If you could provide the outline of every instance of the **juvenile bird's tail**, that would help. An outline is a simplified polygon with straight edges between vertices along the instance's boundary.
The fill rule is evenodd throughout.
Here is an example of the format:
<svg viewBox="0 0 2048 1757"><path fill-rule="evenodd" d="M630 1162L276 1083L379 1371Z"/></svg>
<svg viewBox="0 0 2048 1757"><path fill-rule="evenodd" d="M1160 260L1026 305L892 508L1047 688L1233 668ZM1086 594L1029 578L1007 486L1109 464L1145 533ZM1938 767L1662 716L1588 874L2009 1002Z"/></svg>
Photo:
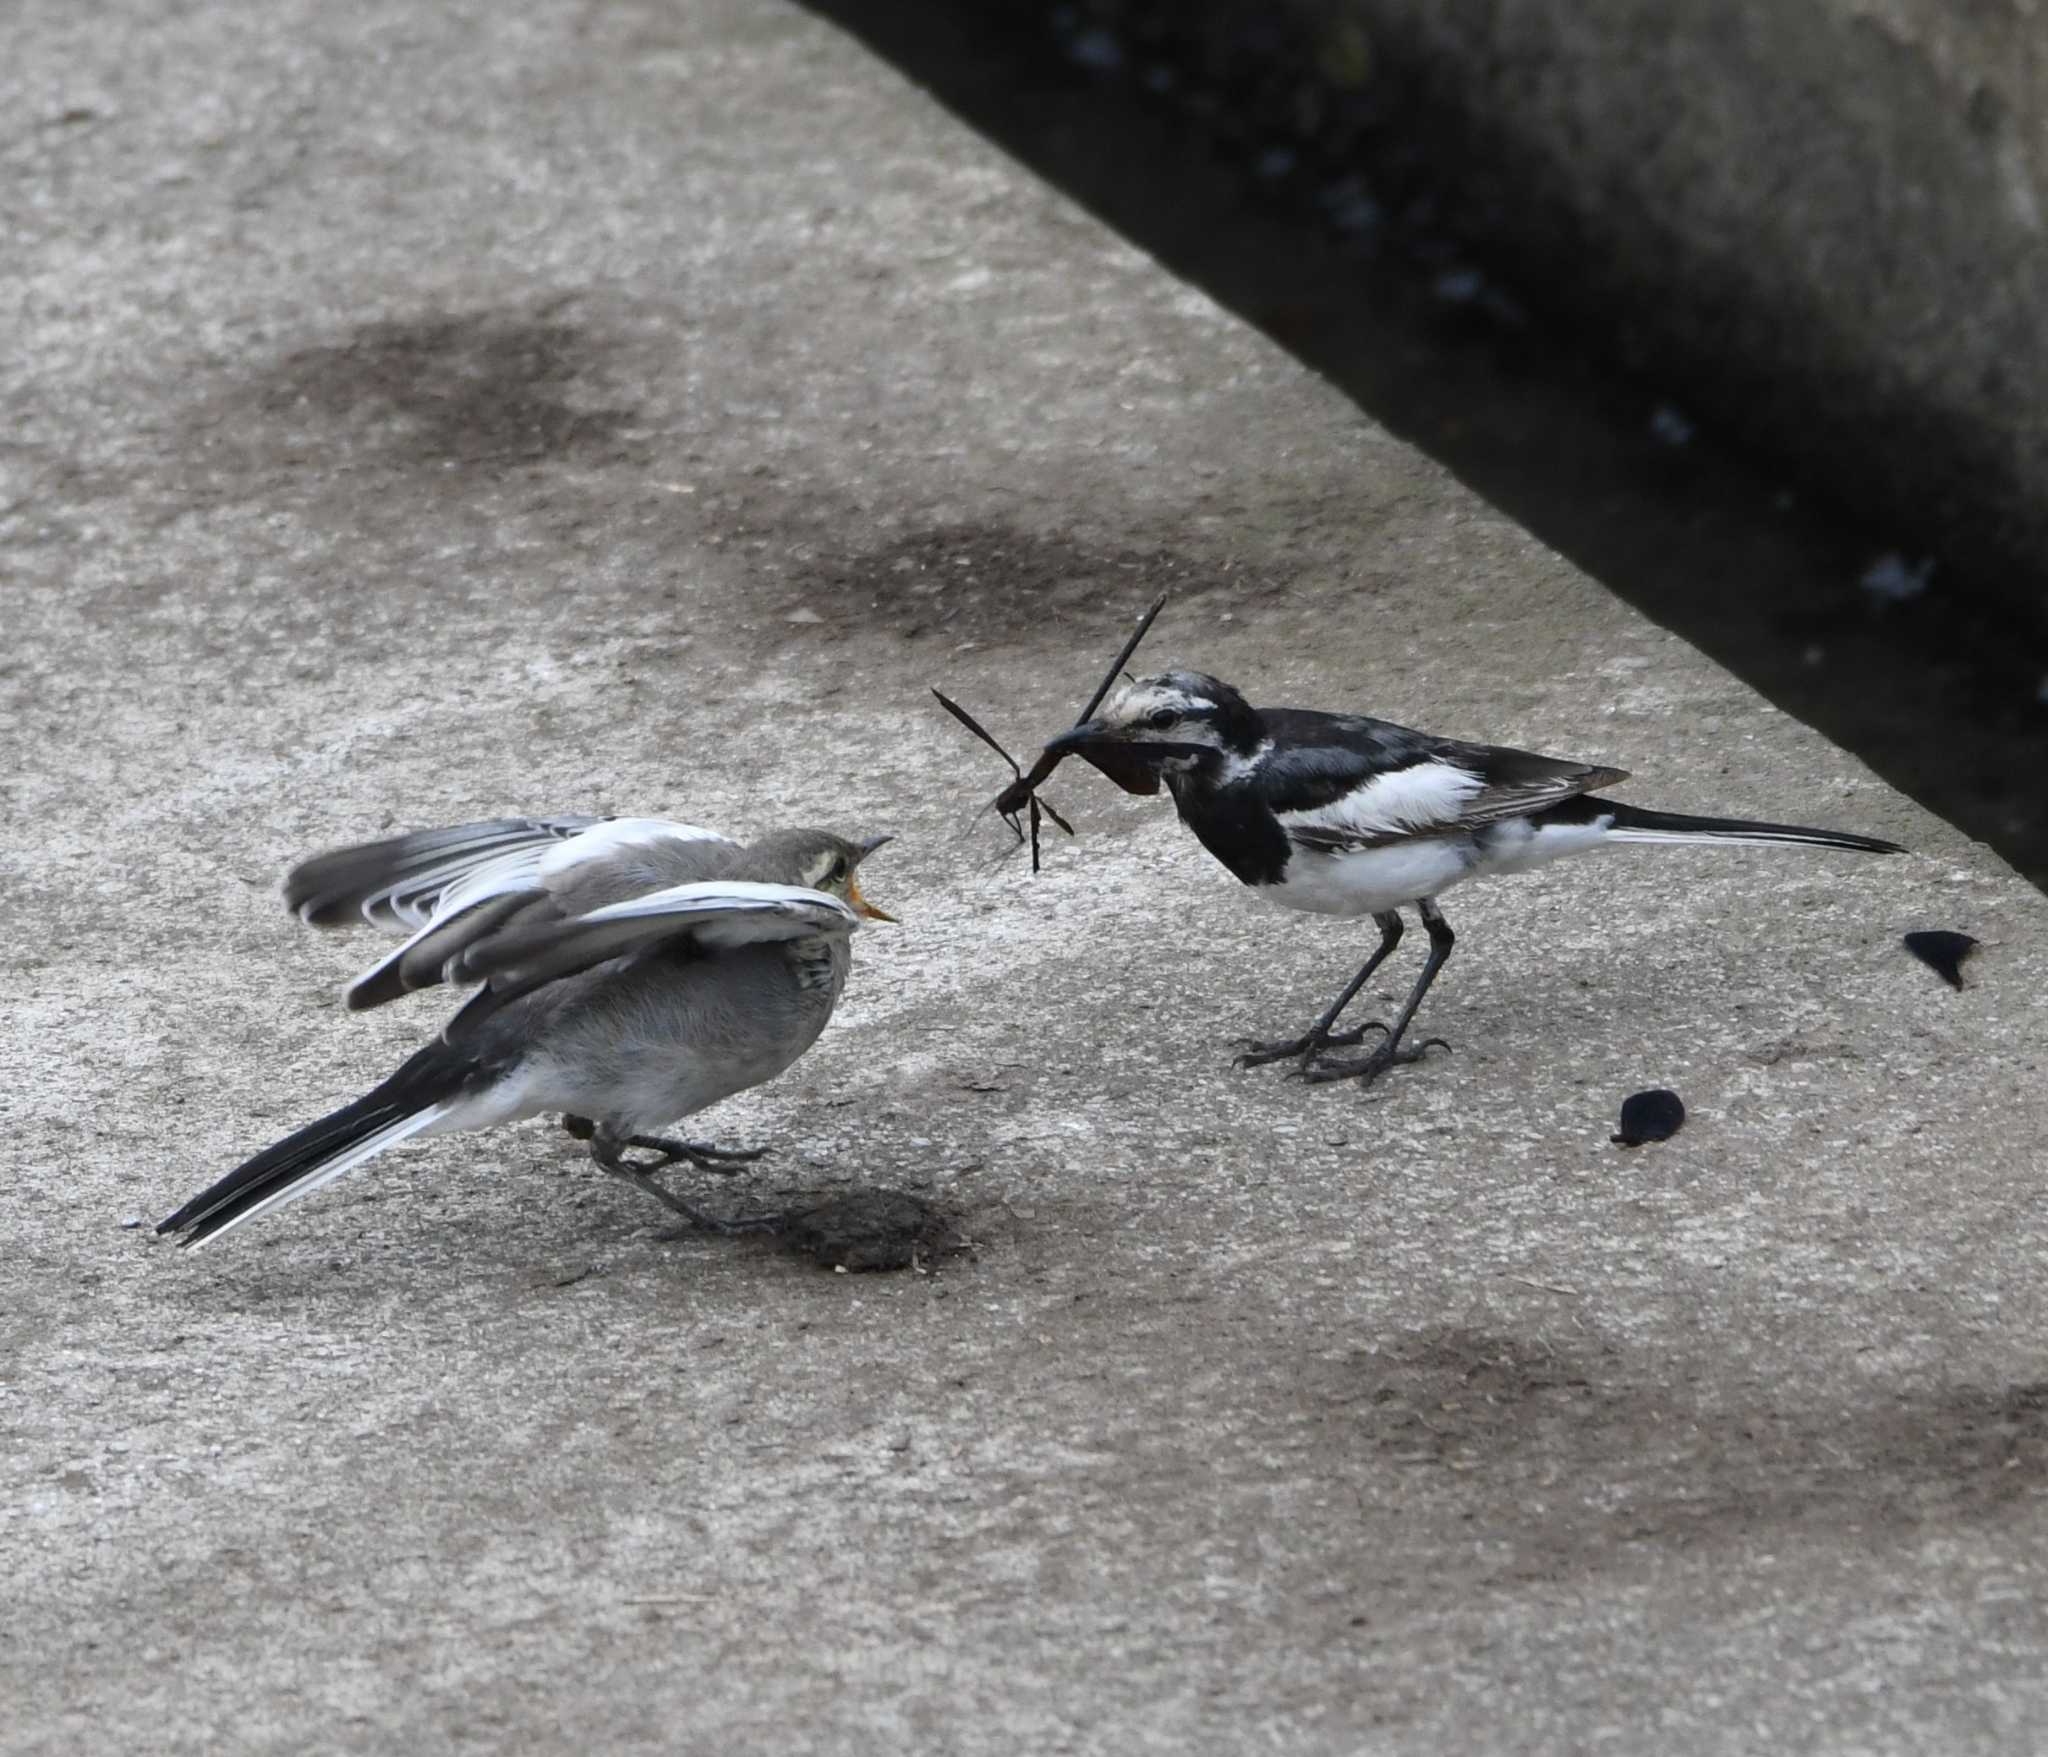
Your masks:
<svg viewBox="0 0 2048 1757"><path fill-rule="evenodd" d="M179 1234L181 1246L199 1246L242 1223L306 1196L397 1143L432 1128L453 1109L460 1072L440 1045L421 1051L372 1092L263 1150L161 1221L155 1231Z"/></svg>
<svg viewBox="0 0 2048 1757"><path fill-rule="evenodd" d="M1803 845L1888 854L1908 852L1895 843L1854 833L1772 823L1685 815L1645 809L1613 801L1588 797L1572 803L1612 819L1606 833L1615 840L1660 843L1710 842L1733 845Z"/></svg>

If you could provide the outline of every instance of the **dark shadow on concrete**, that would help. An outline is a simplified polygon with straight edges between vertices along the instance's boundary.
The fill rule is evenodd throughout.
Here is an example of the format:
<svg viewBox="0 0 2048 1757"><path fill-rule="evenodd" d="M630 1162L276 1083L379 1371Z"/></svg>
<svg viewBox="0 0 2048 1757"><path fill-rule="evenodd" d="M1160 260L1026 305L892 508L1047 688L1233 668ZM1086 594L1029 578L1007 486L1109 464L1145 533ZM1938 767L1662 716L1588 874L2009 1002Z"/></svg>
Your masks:
<svg viewBox="0 0 2048 1757"><path fill-rule="evenodd" d="M1512 1578L1566 1577L1604 1568L1629 1550L1777 1542L1820 1531L1851 1550L1916 1543L1923 1529L2008 1519L2048 1490L2048 1383L1870 1385L1870 1396L1849 1407L1785 1401L1765 1389L1738 1410L1700 1400L1624 1349L1584 1341L1498 1334L1451 1326L1401 1334L1330 1365L1325 1390L1333 1418L1356 1422L1360 1443L1381 1465L1410 1469L1506 1547L1502 1571Z"/></svg>
<svg viewBox="0 0 2048 1757"><path fill-rule="evenodd" d="M265 414L282 425L317 418L374 435L399 459L427 465L475 466L556 457L605 448L631 418L628 410L580 405L574 393L601 366L603 349L594 337L570 322L514 313L472 312L368 322L338 343L299 348L266 370L253 387L254 399Z"/></svg>

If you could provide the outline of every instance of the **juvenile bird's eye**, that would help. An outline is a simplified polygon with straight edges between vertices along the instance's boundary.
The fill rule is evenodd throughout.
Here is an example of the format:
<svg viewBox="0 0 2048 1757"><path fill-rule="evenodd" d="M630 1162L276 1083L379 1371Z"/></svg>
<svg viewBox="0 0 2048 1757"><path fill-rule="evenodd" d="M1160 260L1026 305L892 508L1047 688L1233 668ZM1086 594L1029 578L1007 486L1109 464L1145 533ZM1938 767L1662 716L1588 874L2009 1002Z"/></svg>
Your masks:
<svg viewBox="0 0 2048 1757"><path fill-rule="evenodd" d="M825 875L825 883L835 884L843 880L847 874L847 864L844 857L835 857L827 869Z"/></svg>
<svg viewBox="0 0 2048 1757"><path fill-rule="evenodd" d="M1148 721L1151 727L1162 730L1173 726L1179 718L1177 711L1167 707L1162 707L1152 711L1148 716Z"/></svg>

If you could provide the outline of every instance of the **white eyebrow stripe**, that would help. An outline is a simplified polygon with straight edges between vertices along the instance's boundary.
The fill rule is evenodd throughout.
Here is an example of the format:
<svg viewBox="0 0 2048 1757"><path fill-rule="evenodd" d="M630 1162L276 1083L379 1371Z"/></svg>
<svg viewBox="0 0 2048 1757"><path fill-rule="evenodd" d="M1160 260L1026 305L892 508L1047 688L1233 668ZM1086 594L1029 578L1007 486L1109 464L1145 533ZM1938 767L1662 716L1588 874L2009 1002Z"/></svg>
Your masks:
<svg viewBox="0 0 2048 1757"><path fill-rule="evenodd" d="M1103 717L1114 724L1131 724L1162 707L1182 711L1196 710L1214 706L1205 699L1182 688L1151 678L1124 687L1111 701Z"/></svg>

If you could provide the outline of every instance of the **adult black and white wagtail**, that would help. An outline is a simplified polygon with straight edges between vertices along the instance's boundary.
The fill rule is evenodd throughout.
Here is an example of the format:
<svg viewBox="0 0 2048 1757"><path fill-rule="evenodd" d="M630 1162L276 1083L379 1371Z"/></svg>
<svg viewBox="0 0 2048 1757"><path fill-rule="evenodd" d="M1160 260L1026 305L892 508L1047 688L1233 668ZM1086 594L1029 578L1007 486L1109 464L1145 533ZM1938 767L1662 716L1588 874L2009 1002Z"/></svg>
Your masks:
<svg viewBox="0 0 2048 1757"><path fill-rule="evenodd" d="M662 819L493 819L335 850L302 863L286 877L285 900L307 923L326 928L366 922L410 937L345 991L348 1008L364 1010L441 983L481 984L438 1036L368 1094L264 1150L167 1217L157 1228L195 1246L310 1193L400 1141L560 1112L599 1164L698 1223L724 1227L656 1182L650 1172L682 1160L710 1170L761 1157L663 1137L658 1130L783 1072L814 1042L832 1015L850 969L849 937L862 919L893 920L860 895L855 869L890 837L853 842L817 829L784 830L744 846L707 830ZM658 1154L653 1161L627 1159L628 1147Z"/></svg>
<svg viewBox="0 0 2048 1757"><path fill-rule="evenodd" d="M1373 917L1382 937L1370 958L1302 1037L1250 1044L1240 1066L1296 1059L1306 1080L1374 1079L1395 1064L1418 1060L1433 1041L1405 1048L1402 1037L1454 945L1454 935L1434 899L1468 876L1529 871L1561 856L1615 843L1791 844L1884 853L1905 852L1894 843L1846 832L1646 810L1593 794L1628 777L1624 770L1440 737L1364 716L1252 707L1236 689L1203 672L1176 670L1127 684L1099 713L1047 744L1046 754L1077 753L1131 793L1156 793L1164 781L1186 826L1237 879L1283 905L1313 913ZM1416 908L1431 941L1424 968L1391 1028L1376 1021L1338 1034L1335 1021L1402 938L1401 907ZM1369 1054L1352 1060L1326 1059L1327 1048L1358 1043L1374 1028L1385 1034Z"/></svg>

